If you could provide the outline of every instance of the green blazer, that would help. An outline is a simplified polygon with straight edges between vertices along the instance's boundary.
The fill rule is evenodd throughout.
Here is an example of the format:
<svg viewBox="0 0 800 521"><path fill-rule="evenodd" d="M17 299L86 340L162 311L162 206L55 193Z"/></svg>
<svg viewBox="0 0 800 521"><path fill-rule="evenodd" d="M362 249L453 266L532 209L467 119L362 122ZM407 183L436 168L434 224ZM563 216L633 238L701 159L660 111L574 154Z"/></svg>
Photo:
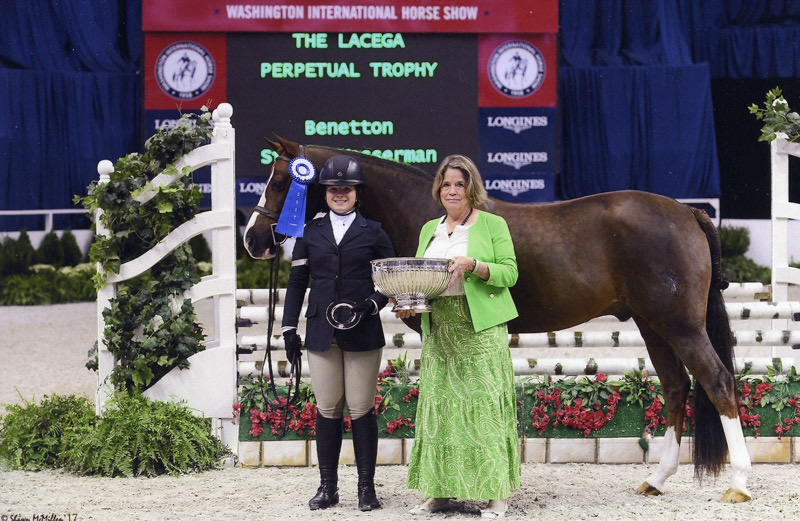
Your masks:
<svg viewBox="0 0 800 521"><path fill-rule="evenodd" d="M518 316L517 310L508 289L518 281L518 271L514 248L507 224L502 217L481 210L476 221L468 230L467 256L477 259L488 266L490 278L485 281L470 273L464 274L464 288L474 327L476 332L508 321ZM422 227L416 257L422 257L433 236L441 217L428 222ZM421 325L424 336L430 334L430 320L429 313L423 313L421 319Z"/></svg>

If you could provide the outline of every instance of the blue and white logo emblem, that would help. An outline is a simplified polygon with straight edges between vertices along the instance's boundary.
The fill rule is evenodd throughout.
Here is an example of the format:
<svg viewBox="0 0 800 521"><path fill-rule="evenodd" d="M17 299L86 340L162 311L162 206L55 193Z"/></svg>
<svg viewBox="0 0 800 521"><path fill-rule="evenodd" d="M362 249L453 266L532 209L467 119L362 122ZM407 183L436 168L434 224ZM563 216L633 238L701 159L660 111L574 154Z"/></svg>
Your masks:
<svg viewBox="0 0 800 521"><path fill-rule="evenodd" d="M545 61L539 50L527 41L513 40L504 43L494 50L489 60L488 69L489 78L493 86L504 95L515 98L521 98L529 95L536 91L542 84L545 74Z"/></svg>
<svg viewBox="0 0 800 521"><path fill-rule="evenodd" d="M171 97L182 100L187 100L197 98L209 90L216 75L216 66L212 56L203 46L191 41L180 41L172 44L162 51L156 61L156 80L161 89Z"/></svg>

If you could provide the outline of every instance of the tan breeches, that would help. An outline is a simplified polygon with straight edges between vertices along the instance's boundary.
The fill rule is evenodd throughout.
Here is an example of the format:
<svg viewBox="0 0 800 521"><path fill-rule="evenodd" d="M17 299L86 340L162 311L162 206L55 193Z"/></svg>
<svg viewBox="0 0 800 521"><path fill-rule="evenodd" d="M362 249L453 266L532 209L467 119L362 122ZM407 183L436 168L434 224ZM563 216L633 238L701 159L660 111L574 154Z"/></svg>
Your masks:
<svg viewBox="0 0 800 521"><path fill-rule="evenodd" d="M377 380L382 354L382 348L362 352L342 351L334 342L330 349L323 351L307 351L307 355L312 385L319 413L326 418L342 418L345 402L352 420L357 419L366 414L374 405Z"/></svg>

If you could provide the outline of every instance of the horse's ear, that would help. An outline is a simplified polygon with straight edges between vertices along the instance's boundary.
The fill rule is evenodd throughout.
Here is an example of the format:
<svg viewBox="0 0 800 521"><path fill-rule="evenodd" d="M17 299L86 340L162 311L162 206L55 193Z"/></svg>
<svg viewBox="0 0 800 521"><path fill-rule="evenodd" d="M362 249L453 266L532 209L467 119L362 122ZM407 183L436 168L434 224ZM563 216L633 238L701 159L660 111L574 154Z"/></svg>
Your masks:
<svg viewBox="0 0 800 521"><path fill-rule="evenodd" d="M281 151L279 150L281 146L278 142L273 141L265 137L264 139L268 146L272 150L280 155Z"/></svg>
<svg viewBox="0 0 800 521"><path fill-rule="evenodd" d="M277 135L274 135L280 144L284 149L289 157L296 157L300 155L300 148L298 143L285 139Z"/></svg>

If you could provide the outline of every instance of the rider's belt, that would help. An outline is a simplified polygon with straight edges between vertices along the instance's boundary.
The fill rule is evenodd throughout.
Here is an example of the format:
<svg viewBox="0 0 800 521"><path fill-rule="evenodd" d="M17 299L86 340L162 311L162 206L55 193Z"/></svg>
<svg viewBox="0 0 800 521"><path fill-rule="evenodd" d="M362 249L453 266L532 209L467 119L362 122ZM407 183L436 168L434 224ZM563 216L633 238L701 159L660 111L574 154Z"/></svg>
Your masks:
<svg viewBox="0 0 800 521"><path fill-rule="evenodd" d="M300 259L294 260L290 263L292 267L305 265L308 264L308 260L307 258L305 259Z"/></svg>

